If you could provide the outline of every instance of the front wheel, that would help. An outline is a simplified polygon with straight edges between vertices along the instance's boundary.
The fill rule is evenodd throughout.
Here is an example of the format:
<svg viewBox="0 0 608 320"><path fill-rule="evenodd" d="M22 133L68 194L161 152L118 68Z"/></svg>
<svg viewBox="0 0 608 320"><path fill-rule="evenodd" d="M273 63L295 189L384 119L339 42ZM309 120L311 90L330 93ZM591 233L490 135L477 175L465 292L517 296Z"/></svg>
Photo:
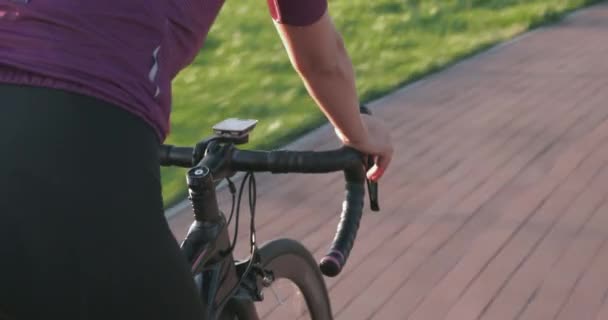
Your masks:
<svg viewBox="0 0 608 320"><path fill-rule="evenodd" d="M263 269L271 272L274 280L270 285L262 290L264 297L263 301L255 303L255 308L260 319L270 320L275 319L295 319L332 320L332 315L328 292L322 275L316 262L308 250L301 243L288 239L278 239L261 246L258 251ZM242 317L238 320L249 320Z"/></svg>

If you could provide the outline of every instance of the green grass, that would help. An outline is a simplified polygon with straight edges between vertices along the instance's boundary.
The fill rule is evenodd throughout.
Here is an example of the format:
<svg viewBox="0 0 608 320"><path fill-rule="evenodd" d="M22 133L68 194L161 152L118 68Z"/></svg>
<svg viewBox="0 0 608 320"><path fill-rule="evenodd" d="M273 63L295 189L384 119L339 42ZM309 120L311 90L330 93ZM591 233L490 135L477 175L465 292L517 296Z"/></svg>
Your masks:
<svg viewBox="0 0 608 320"><path fill-rule="evenodd" d="M266 148L279 145L325 122L324 117L316 108L290 64L270 19L265 1L227 1L203 49L191 66L181 72L174 82L174 104L172 118L172 132L166 143L191 145L210 133L211 126L227 117L254 118L260 120L248 147ZM343 35L357 73L359 93L362 101L367 101L385 94L424 75L444 67L462 58L543 23L555 21L564 13L593 1L584 0L330 0L330 11L338 28ZM171 205L185 196L184 169L163 169L163 192L166 205Z"/></svg>

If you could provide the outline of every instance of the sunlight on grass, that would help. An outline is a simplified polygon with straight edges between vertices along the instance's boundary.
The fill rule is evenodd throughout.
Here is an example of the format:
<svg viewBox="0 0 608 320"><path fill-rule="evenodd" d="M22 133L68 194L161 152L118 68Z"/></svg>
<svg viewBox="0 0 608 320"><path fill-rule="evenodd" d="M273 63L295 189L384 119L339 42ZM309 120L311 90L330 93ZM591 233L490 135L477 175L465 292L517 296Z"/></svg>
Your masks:
<svg viewBox="0 0 608 320"><path fill-rule="evenodd" d="M264 1L227 1L204 47L191 66L181 72L174 83L174 105L172 117L172 132L166 143L191 145L210 133L212 125L228 117L253 118L260 120L248 147L266 147L276 146L325 122L291 67L271 21ZM478 50L511 37L541 23L555 20L563 13L592 1L575 0L331 0L330 11L338 28L343 34L358 76L358 88L362 100L367 101L387 93L423 75L436 70ZM163 190L166 204L170 206L185 195L184 170L163 168Z"/></svg>

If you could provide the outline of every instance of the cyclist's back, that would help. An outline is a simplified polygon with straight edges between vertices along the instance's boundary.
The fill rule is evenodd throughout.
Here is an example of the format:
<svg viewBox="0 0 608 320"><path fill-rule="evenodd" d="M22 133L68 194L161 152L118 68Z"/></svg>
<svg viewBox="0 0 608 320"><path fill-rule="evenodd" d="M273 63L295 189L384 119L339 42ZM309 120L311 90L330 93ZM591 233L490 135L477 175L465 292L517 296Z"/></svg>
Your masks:
<svg viewBox="0 0 608 320"><path fill-rule="evenodd" d="M177 72L189 63L197 53L210 27L222 4L222 0L191 1L158 1L134 0L116 1L78 0L33 1L28 2L0 0L0 82L50 86L96 97L127 109L141 117L153 127L159 136L164 137L168 129L168 119L171 95L170 82Z"/></svg>

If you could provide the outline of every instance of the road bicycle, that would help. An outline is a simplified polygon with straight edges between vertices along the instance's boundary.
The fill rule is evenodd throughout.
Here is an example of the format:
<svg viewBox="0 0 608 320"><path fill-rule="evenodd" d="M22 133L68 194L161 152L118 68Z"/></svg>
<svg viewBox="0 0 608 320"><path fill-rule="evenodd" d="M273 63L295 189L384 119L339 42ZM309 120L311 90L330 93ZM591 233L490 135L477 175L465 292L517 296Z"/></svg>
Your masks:
<svg viewBox="0 0 608 320"><path fill-rule="evenodd" d="M170 145L162 145L159 151L161 165L189 168L186 175L194 221L180 247L188 260L205 309L206 319L235 320L257 320L256 304L264 299L263 291L281 279L290 281L299 289L306 303L306 316L314 320L325 320L332 319L330 300L322 274L331 277L337 276L343 268L352 249L364 207L365 185L367 185L372 210L378 211L378 189L376 184L366 179L365 170L370 164L367 158L352 148L344 147L329 151L260 151L242 150L235 146L248 142L250 133L258 122L254 120L227 119L213 127L214 134L198 143L195 147L178 147ZM290 173L325 173L343 170L346 183L342 214L333 242L327 254L317 263L309 251L297 241L288 239L276 239L258 247L255 235L255 172ZM236 219L235 228L238 228L241 197L246 184L249 188L249 202L251 214L250 229L250 257L243 261L236 261L233 256L238 230L234 230L234 237L231 242L228 227L232 219ZM215 187L226 178L233 197L233 204L229 217L219 210ZM235 214L235 201L236 187L230 178L239 172L244 172L239 191Z"/></svg>

